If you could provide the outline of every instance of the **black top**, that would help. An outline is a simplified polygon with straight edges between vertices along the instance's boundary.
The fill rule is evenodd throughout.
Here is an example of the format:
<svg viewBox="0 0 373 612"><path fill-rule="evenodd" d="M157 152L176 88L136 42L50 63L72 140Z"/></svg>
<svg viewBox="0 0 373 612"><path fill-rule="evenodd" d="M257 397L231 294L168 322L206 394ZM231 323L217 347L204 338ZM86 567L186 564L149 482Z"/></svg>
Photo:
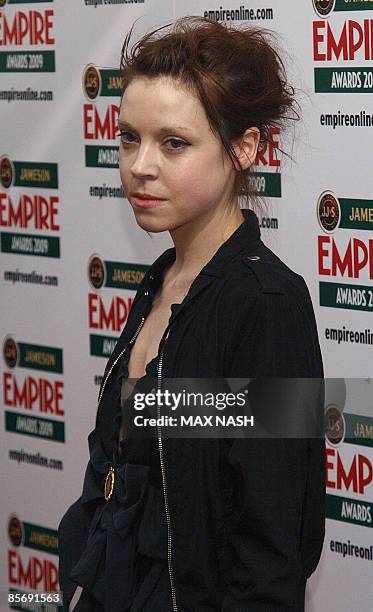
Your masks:
<svg viewBox="0 0 373 612"><path fill-rule="evenodd" d="M233 439L228 441L211 439L174 439L163 436L160 448L169 522L168 555L170 579L175 610L219 610L223 612L279 612L299 612L304 609L305 582L315 569L320 557L324 535L325 509L325 438L263 439ZM160 362L157 376L160 385L169 378L289 378L320 378L319 393L307 394L305 385L297 396L302 415L323 413L323 367L312 303L304 279L286 266L260 239L257 217L250 211L248 218L219 249L195 279L182 303L172 309L168 329L159 346ZM105 370L105 387L96 417L97 435L111 458L113 412L117 402L116 359L128 344L151 307L151 294L155 291L164 270L175 258L175 249L169 249L158 258L146 273L133 302L127 321ZM67 604L74 585L68 578L70 571L82 556L93 521L96 501L90 505L77 500L69 514L70 520L62 519L59 528L60 584ZM98 487L97 497L102 497L104 473ZM129 445L126 458L131 460Z"/></svg>
<svg viewBox="0 0 373 612"><path fill-rule="evenodd" d="M167 560L167 532L161 476L156 438L125 439L120 442L121 452L117 449L118 435L122 419L133 400L133 392L115 416L113 431L113 461L105 452L96 428L88 435L90 458L86 471L81 504L96 504L84 552L70 573L70 579L84 588L74 610L78 612L100 612L105 610L115 612L148 610L153 612L170 609L169 582ZM104 500L104 482L111 465L115 470L113 495L109 501ZM119 391L124 378L128 377L129 350L126 350L122 359L116 382ZM156 357L146 366L146 374L140 381L156 377ZM131 463L127 461L127 445L131 445Z"/></svg>

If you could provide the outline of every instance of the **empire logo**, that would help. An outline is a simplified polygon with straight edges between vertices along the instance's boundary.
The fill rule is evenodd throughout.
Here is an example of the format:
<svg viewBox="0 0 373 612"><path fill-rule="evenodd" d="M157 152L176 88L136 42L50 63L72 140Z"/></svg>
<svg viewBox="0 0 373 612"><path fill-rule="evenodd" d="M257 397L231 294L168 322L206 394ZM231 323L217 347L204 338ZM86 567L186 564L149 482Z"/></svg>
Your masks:
<svg viewBox="0 0 373 612"><path fill-rule="evenodd" d="M62 380L50 381L44 378L38 378L31 376L27 376L20 382L18 378L12 372L3 372L3 402L6 406L13 407L22 408L28 411L36 411L40 413L49 413L59 416L64 416L64 411L61 405L61 401L63 401L63 394L64 384Z"/></svg>
<svg viewBox="0 0 373 612"><path fill-rule="evenodd" d="M346 460L343 453L336 449L328 448L326 452L327 461L326 465L327 473L327 480L326 484L327 488L331 489L347 491L351 490L354 493L361 495L366 495L367 488L371 487L373 482L373 463L371 459L361 453L355 453L347 468L345 464Z"/></svg>
<svg viewBox="0 0 373 612"><path fill-rule="evenodd" d="M349 237L347 244L343 237L334 238L331 234L338 229L349 229L362 230L371 229L373 225L373 201L360 199L338 198L330 191L325 191L320 196L317 203L317 216L320 227L327 235L318 235L318 271L320 276L339 277L347 277L351 279L360 279L373 280L373 239ZM320 301L321 306L371 311L373 310L373 292L370 286L362 285L334 283L321 281L319 285Z"/></svg>
<svg viewBox="0 0 373 612"><path fill-rule="evenodd" d="M373 471L373 464L371 459L365 455L359 452L353 454L352 459L348 459L345 453L333 448L328 448L326 451L326 485L327 489L326 500L326 514L327 518L339 521L357 524L368 527L373 527L372 519L373 515L373 510L372 503L367 501L368 490L372 493ZM346 492L355 494L355 498L349 498L342 495L338 492Z"/></svg>
<svg viewBox="0 0 373 612"><path fill-rule="evenodd" d="M119 112L119 104L106 104L103 110L91 102L83 105L83 131L85 140L116 140L118 131L117 125ZM121 95L123 78L120 70L98 68L92 64L88 64L83 71L82 84L84 94L89 101L93 101L97 98L117 97ZM86 167L103 167L118 168L119 162L118 146L94 145L85 145L85 159Z"/></svg>
<svg viewBox="0 0 373 612"><path fill-rule="evenodd" d="M325 430L327 445L331 448L326 448L326 516L330 519L372 527L373 508L372 503L366 501L367 491L372 490L373 478L373 463L371 459L361 452L355 452L355 446L359 445L369 447L373 446L373 418L350 413L343 413L339 406L335 404L329 404L325 411ZM354 499L342 496L343 492L355 494ZM353 450L351 454L348 449L349 444ZM361 500L358 496L365 497Z"/></svg>
<svg viewBox="0 0 373 612"><path fill-rule="evenodd" d="M256 194L271 197L281 197L282 190L281 179L281 174L279 171L281 161L278 155L280 128L270 128L270 137L271 141L265 143L258 150L255 163L258 170L251 173L249 178L252 189ZM275 172L268 172L268 168L275 168Z"/></svg>
<svg viewBox="0 0 373 612"><path fill-rule="evenodd" d="M360 65L354 66L315 67L314 72L315 93L371 93L373 89L373 69L369 64L373 58L373 19L369 18L357 20L345 18L340 26L340 19L325 19L339 11L362 11L372 9L372 3L364 0L357 0L353 3L342 0L313 0L313 5L317 15L324 19L313 21L313 62L340 64L342 62L355 62L359 61Z"/></svg>
<svg viewBox="0 0 373 612"><path fill-rule="evenodd" d="M128 317L134 297L130 296L126 299L119 296L112 296L109 302L97 292L104 287L136 291L139 287L149 266L141 264L137 264L109 261L104 261L100 255L93 254L88 261L88 279L95 292L88 293L88 306L89 328L93 330L105 330L115 332L120 332ZM94 356L108 357L114 349L116 342L116 337L90 334L90 354Z"/></svg>
<svg viewBox="0 0 373 612"><path fill-rule="evenodd" d="M60 231L60 226L57 220L59 198L56 196L45 197L40 195L31 195L23 194L18 198L18 203L14 203L10 195L5 193L0 193L0 227L13 227L30 228L43 230Z"/></svg>
<svg viewBox="0 0 373 612"><path fill-rule="evenodd" d="M29 195L25 192L19 196L17 204L9 193L0 193L0 227L21 228L55 232L61 230L57 219L59 199L57 195L46 196L38 194ZM45 189L58 189L58 166L54 163L15 161L5 155L0 158L0 183L6 191L12 186ZM52 237L41 234L36 235L20 233L7 232L1 231L0 247L2 252L13 254L38 256L60 258L60 237Z"/></svg>
<svg viewBox="0 0 373 612"><path fill-rule="evenodd" d="M44 376L26 375L21 378L14 372L5 371L3 375L2 398L3 403L6 407L17 410L5 410L5 431L52 440L59 442L65 442L65 422L49 417L63 417L65 413L62 405L64 385L63 380L50 380ZM3 348L3 355L6 365L13 370L16 366L57 373L63 373L62 350L57 348L33 345L15 341L10 335L4 339Z"/></svg>
<svg viewBox="0 0 373 612"><path fill-rule="evenodd" d="M0 72L55 72L55 50L24 50L28 46L49 47L56 43L53 34L54 22L54 9L45 10L17 10L10 17L4 10L0 12L0 46L5 47L10 45L19 47L18 51L0 51ZM29 4L29 0L1 0L0 8L5 8L7 4ZM53 2L53 0L34 0L34 4L46 1Z"/></svg>
<svg viewBox="0 0 373 612"><path fill-rule="evenodd" d="M35 554L25 559L24 551L18 550L14 550L21 547L55 555L58 555L58 538L57 531L38 525L19 521L21 520L13 513L9 518L8 523L8 535L12 548L8 549L8 581L10 585L17 587L16 591L19 592L22 587L32 591L54 592L58 592L59 588L58 579L58 568L55 562Z"/></svg>

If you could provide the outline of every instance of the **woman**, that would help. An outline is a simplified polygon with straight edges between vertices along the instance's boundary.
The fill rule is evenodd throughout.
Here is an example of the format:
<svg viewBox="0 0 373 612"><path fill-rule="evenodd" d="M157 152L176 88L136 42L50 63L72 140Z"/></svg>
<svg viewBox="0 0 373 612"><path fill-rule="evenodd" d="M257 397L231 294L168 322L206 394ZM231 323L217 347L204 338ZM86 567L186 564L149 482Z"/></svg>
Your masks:
<svg viewBox="0 0 373 612"><path fill-rule="evenodd" d="M139 384L156 376L159 390L166 378L248 378L264 381L264 377L323 378L323 368L311 300L303 278L288 268L261 240L257 217L252 210L241 211L238 196L251 196L249 173L260 145L271 139L271 129L284 124L294 106L294 90L287 84L284 66L265 32L257 28L231 29L207 19L190 17L177 20L172 31L162 36L147 33L127 55L130 32L121 51L124 82L119 118L121 180L138 225L148 232L169 231L175 246L164 252L148 270L136 295L128 321L107 364L100 394L95 428L89 437L90 457L81 498L65 513L60 525L60 581L67 610L77 584L83 588L75 610L206 612L210 610L267 612L304 610L305 583L319 561L324 534L324 438L167 438L158 425L155 438L135 439L129 433L130 379L140 379ZM304 396L300 405L306 421L308 416L309 398Z"/></svg>

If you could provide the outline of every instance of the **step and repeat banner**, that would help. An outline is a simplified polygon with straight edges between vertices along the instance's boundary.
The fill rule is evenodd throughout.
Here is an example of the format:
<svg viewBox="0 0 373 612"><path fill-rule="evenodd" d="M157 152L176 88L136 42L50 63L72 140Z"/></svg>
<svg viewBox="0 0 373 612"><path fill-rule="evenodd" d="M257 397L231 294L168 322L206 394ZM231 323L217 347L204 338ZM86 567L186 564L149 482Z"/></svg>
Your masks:
<svg viewBox="0 0 373 612"><path fill-rule="evenodd" d="M263 241L307 280L314 304L327 378L327 528L322 558L306 589L307 612L371 612L373 604L373 248L373 192L372 155L373 113L373 0L257 0L250 2L202 0L59 0L0 0L0 173L1 403L3 415L0 427L1 444L0 609L29 610L28 602L7 603L14 593L58 592L58 523L66 508L80 496L88 454L87 435L94 427L98 390L105 364L128 317L135 293L149 264L172 243L168 235L148 235L136 225L130 205L124 197L119 176L117 123L121 86L120 53L124 37L136 19L135 37L184 15L198 15L236 26L253 24L275 31L282 47L290 81L297 87L303 118L290 133L273 130L273 144L259 150L252 179L257 192L266 199L267 207L259 215ZM280 154L278 146L292 153L292 160Z"/></svg>

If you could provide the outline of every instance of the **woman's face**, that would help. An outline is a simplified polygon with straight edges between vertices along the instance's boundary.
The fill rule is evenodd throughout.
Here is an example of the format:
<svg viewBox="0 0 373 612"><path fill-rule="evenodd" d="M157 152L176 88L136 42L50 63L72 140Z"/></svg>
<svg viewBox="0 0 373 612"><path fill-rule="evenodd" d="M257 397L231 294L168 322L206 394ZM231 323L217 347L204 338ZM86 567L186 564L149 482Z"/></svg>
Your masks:
<svg viewBox="0 0 373 612"><path fill-rule="evenodd" d="M174 229L203 217L205 220L216 214L223 217L222 213L233 204L229 199L233 185L235 170L220 141L211 130L203 107L199 100L169 77L159 77L152 79L137 76L128 86L123 96L119 116L119 128L122 132L119 159L121 181L126 195L133 208L137 223L146 231L157 232ZM137 200L135 192L161 198L157 201Z"/></svg>

